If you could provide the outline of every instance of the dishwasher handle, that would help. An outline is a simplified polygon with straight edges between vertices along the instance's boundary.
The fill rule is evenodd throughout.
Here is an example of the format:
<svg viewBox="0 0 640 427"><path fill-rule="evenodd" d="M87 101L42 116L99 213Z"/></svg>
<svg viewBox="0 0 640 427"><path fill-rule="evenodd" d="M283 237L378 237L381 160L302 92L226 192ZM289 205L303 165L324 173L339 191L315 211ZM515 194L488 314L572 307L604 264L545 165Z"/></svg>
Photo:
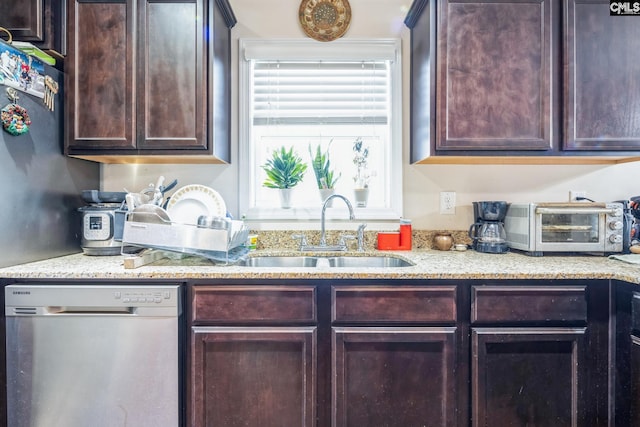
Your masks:
<svg viewBox="0 0 640 427"><path fill-rule="evenodd" d="M20 316L25 317L61 317L65 316L106 317L132 317L177 318L181 312L178 307L154 306L156 307L140 306L5 306L5 317L12 317Z"/></svg>
<svg viewBox="0 0 640 427"><path fill-rule="evenodd" d="M116 306L46 306L44 309L46 315L62 315L66 314L73 315L79 314L86 315L108 315L112 314L123 315L135 315L138 307Z"/></svg>

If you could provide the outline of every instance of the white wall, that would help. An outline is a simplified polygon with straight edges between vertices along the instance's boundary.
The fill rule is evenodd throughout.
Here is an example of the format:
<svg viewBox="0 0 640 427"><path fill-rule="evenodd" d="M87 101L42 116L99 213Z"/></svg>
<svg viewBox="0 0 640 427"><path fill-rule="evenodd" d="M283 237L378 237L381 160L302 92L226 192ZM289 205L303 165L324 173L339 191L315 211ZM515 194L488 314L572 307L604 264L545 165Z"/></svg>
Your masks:
<svg viewBox="0 0 640 427"><path fill-rule="evenodd" d="M344 38L393 37L402 39L404 60L403 67L404 128L403 153L403 176L404 216L413 220L416 229L466 229L472 221L471 201L480 200L505 200L511 202L550 201L567 201L569 190L585 190L590 198L600 201L609 201L628 198L640 194L640 164L629 163L612 166L588 165L409 165L409 31L402 23L412 0L350 0L353 21ZM232 30L233 61L234 65L232 100L233 119L232 124L232 165L102 165L102 189L111 191L138 190L155 181L158 175L164 175L168 181L177 178L180 186L194 183L207 185L219 191L233 214L238 216L237 117L237 40L242 37L285 38L300 38L305 36L298 22L298 9L301 0L229 0L239 23ZM453 191L457 192L456 215L439 215L439 191Z"/></svg>

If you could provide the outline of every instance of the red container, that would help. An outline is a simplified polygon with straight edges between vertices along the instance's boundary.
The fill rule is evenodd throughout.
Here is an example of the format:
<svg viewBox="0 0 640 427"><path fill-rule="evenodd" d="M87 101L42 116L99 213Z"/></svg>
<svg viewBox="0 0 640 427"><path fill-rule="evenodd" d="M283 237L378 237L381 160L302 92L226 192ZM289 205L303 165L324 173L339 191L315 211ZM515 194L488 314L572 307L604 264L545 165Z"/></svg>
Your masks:
<svg viewBox="0 0 640 427"><path fill-rule="evenodd" d="M406 219L401 219L400 229L400 233L399 245L398 250L412 250L412 228L411 221Z"/></svg>
<svg viewBox="0 0 640 427"><path fill-rule="evenodd" d="M400 232L379 232L377 236L377 250L398 250L400 245Z"/></svg>

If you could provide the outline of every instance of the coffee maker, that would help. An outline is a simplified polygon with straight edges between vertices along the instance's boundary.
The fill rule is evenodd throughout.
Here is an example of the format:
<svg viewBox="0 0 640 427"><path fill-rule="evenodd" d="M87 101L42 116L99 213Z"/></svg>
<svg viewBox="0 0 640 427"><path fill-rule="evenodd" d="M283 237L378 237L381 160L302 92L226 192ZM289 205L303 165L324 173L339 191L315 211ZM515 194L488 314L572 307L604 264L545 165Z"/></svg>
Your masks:
<svg viewBox="0 0 640 427"><path fill-rule="evenodd" d="M640 196L633 196L629 200L617 201L623 204L624 212L623 228L624 232L623 253L630 253L629 247L640 244Z"/></svg>
<svg viewBox="0 0 640 427"><path fill-rule="evenodd" d="M508 203L504 201L481 201L477 202L473 202L474 222L470 227L468 234L473 241L472 248L478 252L491 253L506 253L509 249L506 239L506 232L504 226L504 221L508 207Z"/></svg>

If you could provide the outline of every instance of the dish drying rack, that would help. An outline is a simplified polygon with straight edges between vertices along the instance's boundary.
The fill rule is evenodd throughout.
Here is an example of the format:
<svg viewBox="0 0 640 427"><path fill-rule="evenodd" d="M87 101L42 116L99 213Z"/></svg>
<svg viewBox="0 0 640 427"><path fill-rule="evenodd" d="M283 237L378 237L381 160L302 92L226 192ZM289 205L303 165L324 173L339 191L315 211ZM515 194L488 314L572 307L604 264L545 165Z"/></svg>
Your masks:
<svg viewBox="0 0 640 427"><path fill-rule="evenodd" d="M210 260L227 264L236 262L249 252L245 246L249 233L243 221L231 221L230 230L199 227L195 225L175 222L164 219L154 213L148 214L148 219L144 221L131 220L133 212L128 212L125 218L122 239L123 248L127 246L133 246L200 256ZM123 250L123 255L127 255Z"/></svg>

